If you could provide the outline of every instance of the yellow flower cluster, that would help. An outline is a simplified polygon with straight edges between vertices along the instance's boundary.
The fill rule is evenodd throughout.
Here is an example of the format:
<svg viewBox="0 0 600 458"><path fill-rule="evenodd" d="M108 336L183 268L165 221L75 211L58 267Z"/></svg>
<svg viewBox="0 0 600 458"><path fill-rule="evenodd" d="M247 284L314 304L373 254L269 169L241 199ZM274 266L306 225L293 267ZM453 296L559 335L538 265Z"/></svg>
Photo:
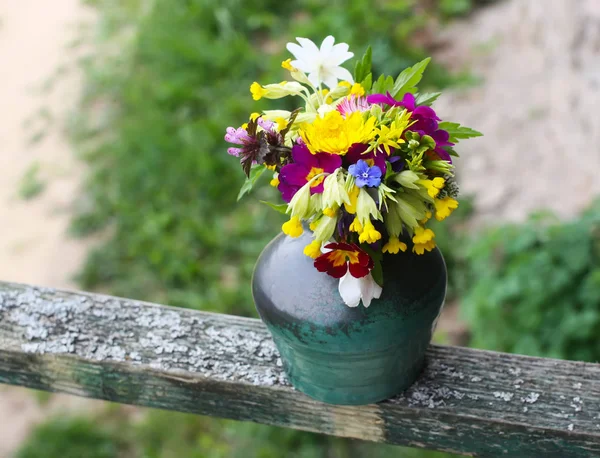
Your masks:
<svg viewBox="0 0 600 458"><path fill-rule="evenodd" d="M352 144L359 143L369 143L375 136L375 129L376 118L370 116L366 121L361 112L355 112L344 118L338 110L328 112L324 117L317 116L312 123L306 123L301 126L299 133L311 152L311 153L316 154L320 152L326 152L332 154L345 155Z"/></svg>

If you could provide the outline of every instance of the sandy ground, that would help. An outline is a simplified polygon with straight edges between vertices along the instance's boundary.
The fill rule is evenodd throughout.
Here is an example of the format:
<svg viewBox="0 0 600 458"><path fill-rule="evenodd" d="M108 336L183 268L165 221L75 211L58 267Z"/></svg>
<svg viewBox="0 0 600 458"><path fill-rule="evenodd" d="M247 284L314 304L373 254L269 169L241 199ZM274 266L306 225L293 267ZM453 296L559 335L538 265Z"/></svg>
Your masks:
<svg viewBox="0 0 600 458"><path fill-rule="evenodd" d="M600 104L600 2L596 0L512 0L499 2L462 21L455 23L444 32L439 40L451 43L441 56L456 67L468 67L485 82L478 87L445 93L437 105L440 114L483 132L484 137L467 141L460 145L461 158L456 162L463 192L476 196L477 221L488 224L506 220L521 221L532 211L543 208L553 209L560 217L572 217L588 205L592 197L600 194L600 182L597 178L597 171L600 167L600 117L596 112Z"/></svg>
<svg viewBox="0 0 600 458"><path fill-rule="evenodd" d="M0 182L0 280L22 282L64 288L74 288L73 277L85 257L88 243L66 237L70 208L78 187L82 166L76 160L59 127L80 90L80 78L76 72L64 73L59 84L49 96L42 96L40 90L46 79L67 62L65 46L75 35L76 23L90 14L80 8L78 0L0 0L0 166L2 178ZM48 411L57 412L63 408L78 409L90 409L90 401L57 396L44 408L25 390L0 385L0 458L9 457L34 424L42 419ZM25 201L19 197L18 191L23 175L33 163L40 165L40 179L46 183L46 190L35 199ZM49 134L37 144L31 144L29 140L32 134L41 130L45 126L50 128ZM43 106L51 107L51 120L39 114Z"/></svg>

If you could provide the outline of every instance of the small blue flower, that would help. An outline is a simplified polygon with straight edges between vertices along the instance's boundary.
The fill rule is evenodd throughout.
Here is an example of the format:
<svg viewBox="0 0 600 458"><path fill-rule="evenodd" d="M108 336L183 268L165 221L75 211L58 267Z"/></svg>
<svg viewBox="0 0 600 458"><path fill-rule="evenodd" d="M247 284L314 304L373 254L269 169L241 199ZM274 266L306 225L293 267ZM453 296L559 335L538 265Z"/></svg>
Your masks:
<svg viewBox="0 0 600 458"><path fill-rule="evenodd" d="M380 185L381 181L382 172L380 168L376 166L370 167L365 161L361 159L357 163L350 166L348 170L350 174L356 178L355 183L360 189L365 186L372 187L376 187Z"/></svg>

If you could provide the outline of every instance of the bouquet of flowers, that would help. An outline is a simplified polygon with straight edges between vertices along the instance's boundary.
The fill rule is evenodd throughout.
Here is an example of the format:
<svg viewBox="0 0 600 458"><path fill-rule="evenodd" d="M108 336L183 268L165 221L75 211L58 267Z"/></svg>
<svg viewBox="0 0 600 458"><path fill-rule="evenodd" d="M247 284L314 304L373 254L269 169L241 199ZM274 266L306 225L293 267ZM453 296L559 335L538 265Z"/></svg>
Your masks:
<svg viewBox="0 0 600 458"><path fill-rule="evenodd" d="M430 219L445 220L458 206L458 188L454 175L453 156L457 156L454 147L459 140L482 135L476 131L451 122L442 122L431 105L441 93L420 93L417 88L430 57L405 70L396 78L383 75L374 80L371 70L371 49L355 64L354 75L340 65L355 56L344 42L336 44L333 36L327 36L319 47L309 39L297 38L297 43L288 43L287 48L296 59L286 59L282 65L293 81L262 85L254 81L250 88L254 100L297 96L303 105L292 111L272 110L251 114L247 123L238 128L228 127L225 140L236 145L228 149L229 154L240 158L241 165L248 179L240 192L240 197L251 190L259 177L268 170L274 174L270 184L280 191L284 204L267 204L291 217L281 228L289 237L298 237L309 228L313 239L304 249L304 254L314 259L314 268L339 280L339 293L347 306L356 307L361 301L368 308L373 298L379 298L383 287L382 261L384 253L397 255L408 250L420 255L435 249L435 233L426 225Z"/></svg>

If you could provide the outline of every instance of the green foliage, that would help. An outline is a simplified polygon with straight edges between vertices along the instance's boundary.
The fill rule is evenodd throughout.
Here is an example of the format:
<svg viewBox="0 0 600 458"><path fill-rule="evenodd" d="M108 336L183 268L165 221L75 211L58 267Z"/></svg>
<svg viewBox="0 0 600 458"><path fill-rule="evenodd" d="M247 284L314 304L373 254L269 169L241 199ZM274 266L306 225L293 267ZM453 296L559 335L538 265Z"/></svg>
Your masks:
<svg viewBox="0 0 600 458"><path fill-rule="evenodd" d="M117 458L124 450L119 440L106 428L89 419L81 418L61 418L57 417L50 420L36 428L22 448L16 453L16 458Z"/></svg>
<svg viewBox="0 0 600 458"><path fill-rule="evenodd" d="M40 179L39 175L40 169L40 164L37 162L31 164L22 177L19 186L18 192L20 197L26 200L32 199L42 193L46 186L46 183Z"/></svg>
<svg viewBox="0 0 600 458"><path fill-rule="evenodd" d="M361 83L367 79L371 75L372 63L372 49L369 45L362 59L357 59L355 66L354 75L354 81Z"/></svg>
<svg viewBox="0 0 600 458"><path fill-rule="evenodd" d="M462 126L458 123L445 121L447 122L439 122L439 128L447 131L450 135L449 141L456 143L460 140L482 136L481 133L470 128Z"/></svg>
<svg viewBox="0 0 600 458"><path fill-rule="evenodd" d="M467 260L469 267L469 287L462 303L462 312L472 328L472 346L516 353L586 361L600 361L600 228L600 200L574 222L559 222L549 214L533 216L526 224L500 227L482 236L468 249Z"/></svg>
<svg viewBox="0 0 600 458"><path fill-rule="evenodd" d="M407 68L400 73L395 82L391 92L392 96L400 100L406 93L412 93L416 92L416 87L422 79L425 70L432 58L428 57L411 67Z"/></svg>
<svg viewBox="0 0 600 458"><path fill-rule="evenodd" d="M464 15L470 12L473 8L473 0L439 0L439 7L441 14L448 17L455 16L459 16Z"/></svg>
<svg viewBox="0 0 600 458"><path fill-rule="evenodd" d="M17 453L16 458L279 458L283 456L287 458L361 458L367 456L371 458L452 458L448 454L384 445L377 445L361 441L340 439L309 433L300 433L291 429L271 427L245 422L212 419L193 415L150 410L141 422L129 425L125 416L117 410L111 415L103 414L102 424L78 417L52 418L37 427L27 442Z"/></svg>

